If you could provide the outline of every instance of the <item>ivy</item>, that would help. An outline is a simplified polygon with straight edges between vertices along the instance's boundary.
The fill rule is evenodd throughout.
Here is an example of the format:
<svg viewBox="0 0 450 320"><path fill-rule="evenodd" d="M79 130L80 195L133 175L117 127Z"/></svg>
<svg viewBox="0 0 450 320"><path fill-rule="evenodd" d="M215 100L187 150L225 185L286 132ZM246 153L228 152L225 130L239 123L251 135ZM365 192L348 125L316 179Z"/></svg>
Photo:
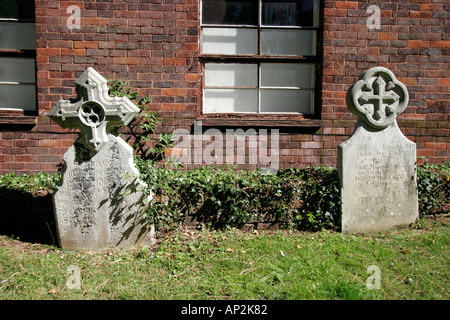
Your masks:
<svg viewBox="0 0 450 320"><path fill-rule="evenodd" d="M304 169L288 168L270 176L259 171L240 171L232 166L211 166L188 170L160 168L156 169L152 164L145 161L139 161L139 168L142 174L142 179L148 184L148 192L154 196L147 214L151 220L160 230L173 228L183 223L187 215L194 214L198 220L219 228L227 226L239 227L251 221L283 221L285 225L304 230L318 230L323 228L336 230L340 228L340 190L337 170L327 167L311 167ZM418 180L419 208L421 215L439 212L449 202L450 162L438 165L426 163L418 167Z"/></svg>
<svg viewBox="0 0 450 320"><path fill-rule="evenodd" d="M303 182L303 187L300 194L302 205L297 212L296 218L299 222L301 229L322 229L320 228L336 229L339 224L340 202L339 180L337 170L327 167L314 167L299 171L299 177Z"/></svg>
<svg viewBox="0 0 450 320"><path fill-rule="evenodd" d="M339 229L340 204L339 183L336 169L326 167L313 167L302 169L288 168L271 175L257 171L241 171L233 166L211 166L188 170L172 167L157 168L152 160L137 158L136 162L142 179L147 185L146 192L152 195L152 200L146 209L149 220L161 231L172 229L183 223L188 215L196 215L198 220L217 228L230 227L239 227L251 221L283 221L285 225L303 230ZM445 205L450 203L450 162L439 164L425 163L418 166L417 174L418 178L419 208L421 215L443 212ZM36 193L40 191L56 191L61 180L61 174L38 173L34 175L17 175L12 172L0 177L0 190L4 188L24 192Z"/></svg>
<svg viewBox="0 0 450 320"><path fill-rule="evenodd" d="M297 169L282 170L269 176L258 170L250 171L240 171L232 166L209 166L196 169L186 170L160 168L156 169L151 163L140 160L138 164L142 179L147 183L148 193L153 195L153 199L148 209L148 216L158 229L170 229L182 223L188 214L195 214L197 220L219 228L228 226L239 227L251 221L280 221L287 225L311 230L327 227L335 230L338 226L339 206L339 191L336 170L330 168L320 167L309 168L301 170Z"/></svg>
<svg viewBox="0 0 450 320"><path fill-rule="evenodd" d="M443 210L445 205L450 203L450 161L442 164L430 164L426 158L424 163L418 166L417 173L419 201L419 210L422 215L437 212Z"/></svg>
<svg viewBox="0 0 450 320"><path fill-rule="evenodd" d="M156 135L155 130L158 125L162 122L161 115L151 110L149 103L151 102L152 98L147 94L142 97L139 97L139 93L132 90L128 83L117 79L108 79L109 95L112 96L126 97L132 101L139 109L139 117L136 117L128 126L130 137L128 140L133 139L132 147L139 158L155 162L162 160L165 152L172 144L172 134L168 133Z"/></svg>
<svg viewBox="0 0 450 320"><path fill-rule="evenodd" d="M34 194L40 191L50 192L54 192L58 187L61 180L61 174L59 173L54 174L48 173L44 173L40 172L36 174L32 175L25 174L18 176L15 172L11 172L5 175L0 175L0 188L5 188L5 189L18 191L31 193Z"/></svg>

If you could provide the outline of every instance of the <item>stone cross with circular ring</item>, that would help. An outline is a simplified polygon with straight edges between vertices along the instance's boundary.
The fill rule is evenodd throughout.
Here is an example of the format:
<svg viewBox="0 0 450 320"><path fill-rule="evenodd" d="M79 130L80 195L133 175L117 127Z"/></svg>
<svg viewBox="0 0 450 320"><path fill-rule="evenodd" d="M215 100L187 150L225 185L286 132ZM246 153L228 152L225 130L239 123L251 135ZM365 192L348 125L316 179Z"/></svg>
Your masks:
<svg viewBox="0 0 450 320"><path fill-rule="evenodd" d="M376 130L382 130L395 123L397 115L404 111L408 103L408 91L404 84L397 80L393 73L385 67L375 67L366 71L357 82L350 87L347 94L347 104L349 109L372 128Z"/></svg>
<svg viewBox="0 0 450 320"><path fill-rule="evenodd" d="M139 111L138 107L126 97L110 97L108 91L107 80L92 68L88 67L75 83L77 95L76 99L64 100L60 100L50 111L48 115L51 119L63 128L74 128L79 129L81 133L80 140L91 152L91 156L95 154L108 142L108 134L114 134L115 128L128 125Z"/></svg>

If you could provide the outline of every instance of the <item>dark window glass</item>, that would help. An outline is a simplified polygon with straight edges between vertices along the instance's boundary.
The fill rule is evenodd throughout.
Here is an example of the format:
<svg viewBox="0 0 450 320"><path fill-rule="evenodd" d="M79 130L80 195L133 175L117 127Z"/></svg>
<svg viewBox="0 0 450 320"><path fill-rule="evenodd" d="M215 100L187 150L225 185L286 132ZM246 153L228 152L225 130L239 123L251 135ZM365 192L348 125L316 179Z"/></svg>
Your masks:
<svg viewBox="0 0 450 320"><path fill-rule="evenodd" d="M202 16L203 24L212 24L235 25L258 25L258 0L244 0L240 1L232 0L203 0L202 5Z"/></svg>
<svg viewBox="0 0 450 320"><path fill-rule="evenodd" d="M30 19L33 20L35 19L35 0L0 0L0 18Z"/></svg>
<svg viewBox="0 0 450 320"><path fill-rule="evenodd" d="M314 8L314 0L262 0L262 25L279 26L313 26Z"/></svg>

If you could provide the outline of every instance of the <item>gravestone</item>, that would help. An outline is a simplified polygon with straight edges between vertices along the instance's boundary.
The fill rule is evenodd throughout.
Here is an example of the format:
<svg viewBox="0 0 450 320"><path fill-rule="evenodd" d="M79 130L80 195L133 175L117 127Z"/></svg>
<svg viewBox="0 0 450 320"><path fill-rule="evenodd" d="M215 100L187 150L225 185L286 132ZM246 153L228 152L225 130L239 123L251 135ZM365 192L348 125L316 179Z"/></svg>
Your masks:
<svg viewBox="0 0 450 320"><path fill-rule="evenodd" d="M63 173L63 182L53 197L59 244L63 249L76 250L80 249L93 250L117 247L123 248L141 245L152 245L155 241L153 228L143 214L143 209L150 199L143 191L145 185L138 177L138 172L133 163L133 150L116 132L118 127L127 125L140 110L127 97L110 97L106 80L92 68L88 68L76 82L77 98L72 100L60 100L47 115L63 128L75 128L80 130L80 135L64 155L65 169Z"/></svg>
<svg viewBox="0 0 450 320"><path fill-rule="evenodd" d="M351 137L338 147L338 163L341 193L341 225L343 233L374 233L408 225L415 221L418 216L418 195L416 177L416 145L404 136L397 125L396 118L406 107L408 103L408 93L406 87L398 81L390 70L380 67L375 67L366 71L356 83L349 88L347 95L347 103L349 110L359 117Z"/></svg>

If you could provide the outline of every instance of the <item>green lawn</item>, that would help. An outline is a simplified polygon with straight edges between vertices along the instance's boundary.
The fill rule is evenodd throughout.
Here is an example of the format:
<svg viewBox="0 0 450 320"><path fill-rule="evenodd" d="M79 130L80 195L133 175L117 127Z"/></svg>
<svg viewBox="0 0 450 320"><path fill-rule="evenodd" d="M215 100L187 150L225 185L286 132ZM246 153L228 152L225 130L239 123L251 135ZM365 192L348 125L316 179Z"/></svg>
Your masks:
<svg viewBox="0 0 450 320"><path fill-rule="evenodd" d="M97 252L82 251L78 252L62 251L56 247L21 242L4 236L0 236L0 299L8 300L29 299L159 299L171 300L180 299L230 299L234 300L251 299L310 299L385 299L404 300L409 299L446 300L450 298L449 244L450 240L449 219L420 220L410 228L371 235L343 235L337 232L325 231L314 233L294 231L285 231L246 233L233 229L223 231L193 230L185 229L165 235L154 248L140 248L132 250L113 250ZM369 289L366 283L375 284L372 280L376 275L370 268L379 269L380 289ZM80 272L80 288L76 289L76 273L69 272L74 268Z"/></svg>

